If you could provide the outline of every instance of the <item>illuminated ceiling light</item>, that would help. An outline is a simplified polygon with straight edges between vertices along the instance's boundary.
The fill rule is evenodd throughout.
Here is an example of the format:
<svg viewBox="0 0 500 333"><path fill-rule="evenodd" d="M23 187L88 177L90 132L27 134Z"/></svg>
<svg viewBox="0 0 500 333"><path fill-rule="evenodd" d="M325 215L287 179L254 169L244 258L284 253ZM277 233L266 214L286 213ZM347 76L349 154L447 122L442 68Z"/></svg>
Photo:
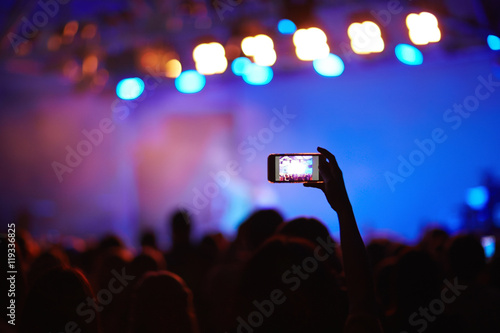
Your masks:
<svg viewBox="0 0 500 333"><path fill-rule="evenodd" d="M384 43L379 26L373 22L369 21L365 21L361 23L352 23L349 27L347 32L349 37L351 41L351 47L354 52L358 54L362 54L379 53L383 51L385 46Z"/></svg>
<svg viewBox="0 0 500 333"><path fill-rule="evenodd" d="M295 23L288 19L283 19L279 21L278 26L278 31L282 34L293 34L296 30L297 29Z"/></svg>
<svg viewBox="0 0 500 333"><path fill-rule="evenodd" d="M326 58L330 51L330 49L327 43L327 38L325 33L321 29L313 27L308 29L300 29L295 32L293 36L293 42L295 46L296 50L297 57L301 60L306 61L311 61L317 59Z"/></svg>
<svg viewBox="0 0 500 333"><path fill-rule="evenodd" d="M145 85L142 79L136 77L132 78L127 78L122 80L117 84L116 91L118 97L124 100L132 100L137 98L143 93Z"/></svg>
<svg viewBox="0 0 500 333"><path fill-rule="evenodd" d="M340 76L344 71L345 67L344 63L340 57L334 54L330 54L325 58L313 60L313 67L317 73L323 76L329 77L333 77Z"/></svg>
<svg viewBox="0 0 500 333"><path fill-rule="evenodd" d="M82 73L85 74L92 74L96 72L98 67L98 58L94 55L89 55L91 56L87 56L83 61L82 66Z"/></svg>
<svg viewBox="0 0 500 333"><path fill-rule="evenodd" d="M81 32L81 37L84 39L90 39L94 38L97 32L97 27L96 25L91 23L84 26Z"/></svg>
<svg viewBox="0 0 500 333"><path fill-rule="evenodd" d="M421 65L423 62L423 57L422 52L415 47L407 44L398 44L395 48L395 53L398 60L404 64L409 65Z"/></svg>
<svg viewBox="0 0 500 333"><path fill-rule="evenodd" d="M223 46L218 43L215 42L211 43L206 43L198 45L193 51L193 58L195 61L196 69L199 73L207 75L217 74L222 73L226 70L227 66L227 60L225 56L225 51Z"/></svg>
<svg viewBox="0 0 500 333"><path fill-rule="evenodd" d="M251 85L266 85L272 80L273 76L273 71L271 67L263 66L258 65L251 62L245 69L245 71L242 76L245 82Z"/></svg>
<svg viewBox="0 0 500 333"><path fill-rule="evenodd" d="M488 35L487 39L487 43L491 50L497 51L500 50L500 39L498 36L492 35Z"/></svg>
<svg viewBox="0 0 500 333"><path fill-rule="evenodd" d="M182 70L182 66L179 60L175 59L170 59L165 65L165 76L171 78L176 78L181 74Z"/></svg>
<svg viewBox="0 0 500 333"><path fill-rule="evenodd" d="M427 12L421 12L420 14L412 13L407 16L406 20L406 24L409 31L409 37L413 44L418 45L425 45L432 42L436 42L440 41L441 37L441 33L438 25L438 21L436 17L432 14Z"/></svg>
<svg viewBox="0 0 500 333"><path fill-rule="evenodd" d="M196 93L202 90L206 83L206 77L195 70L186 70L179 75L175 80L175 86L179 92L188 94L192 93Z"/></svg>

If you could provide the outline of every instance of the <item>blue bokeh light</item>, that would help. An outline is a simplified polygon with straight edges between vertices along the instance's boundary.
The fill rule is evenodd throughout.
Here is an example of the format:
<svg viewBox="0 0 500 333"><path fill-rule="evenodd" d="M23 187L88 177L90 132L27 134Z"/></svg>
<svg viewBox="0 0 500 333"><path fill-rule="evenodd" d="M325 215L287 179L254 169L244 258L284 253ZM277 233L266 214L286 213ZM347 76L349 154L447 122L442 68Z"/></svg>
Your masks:
<svg viewBox="0 0 500 333"><path fill-rule="evenodd" d="M233 73L238 76L242 76L245 73L247 66L251 64L251 60L245 57L239 57L235 59L234 59L231 66Z"/></svg>
<svg viewBox="0 0 500 333"><path fill-rule="evenodd" d="M175 80L175 86L179 92L188 94L191 93L196 93L202 90L206 83L206 77L195 70L186 70L179 75Z"/></svg>
<svg viewBox="0 0 500 333"><path fill-rule="evenodd" d="M344 71L345 67L344 63L340 57L334 54L330 54L325 58L313 60L313 67L317 73L323 76L329 77L333 77L340 76Z"/></svg>
<svg viewBox="0 0 500 333"><path fill-rule="evenodd" d="M278 31L282 34L292 34L297 30L296 26L291 20L287 19L283 19L279 21L278 26Z"/></svg>
<svg viewBox="0 0 500 333"><path fill-rule="evenodd" d="M419 51L416 47L406 44L398 44L395 48L395 53L398 60L404 64L409 65L421 65L423 62L423 55L420 50Z"/></svg>
<svg viewBox="0 0 500 333"><path fill-rule="evenodd" d="M486 205L489 199L489 194L488 189L484 186L476 186L478 187L471 188L467 190L466 201L467 203L472 209L479 210L483 209Z"/></svg>
<svg viewBox="0 0 500 333"><path fill-rule="evenodd" d="M273 76L273 71L271 67L265 66L261 66L254 63L249 63L251 64L247 65L245 71L242 76L245 82L251 85L266 85L272 80Z"/></svg>
<svg viewBox="0 0 500 333"><path fill-rule="evenodd" d="M500 37L499 37L495 35L488 35L487 39L487 43L491 50L497 51L500 50Z"/></svg>
<svg viewBox="0 0 500 333"><path fill-rule="evenodd" d="M121 99L126 100L132 100L137 98L143 93L145 85L142 79L135 77L133 78L127 78L122 80L117 84L116 91L117 96Z"/></svg>

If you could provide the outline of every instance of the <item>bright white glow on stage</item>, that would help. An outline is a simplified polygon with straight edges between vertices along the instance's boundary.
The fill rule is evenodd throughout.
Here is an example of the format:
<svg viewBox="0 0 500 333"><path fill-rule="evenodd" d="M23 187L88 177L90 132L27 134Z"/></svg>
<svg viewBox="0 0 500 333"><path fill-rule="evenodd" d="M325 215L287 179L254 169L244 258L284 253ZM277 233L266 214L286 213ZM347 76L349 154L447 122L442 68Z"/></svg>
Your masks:
<svg viewBox="0 0 500 333"><path fill-rule="evenodd" d="M441 37L441 33L438 25L438 21L436 17L432 14L427 12L422 12L419 14L413 13L408 15L406 19L406 24L409 31L409 37L413 44L418 45L425 45L429 43L436 42L440 41Z"/></svg>
<svg viewBox="0 0 500 333"><path fill-rule="evenodd" d="M300 29L295 32L293 36L293 42L295 46L295 50L298 58L303 61L313 61L313 60L327 57L330 51L330 49L327 43L327 36L321 29L313 27L308 29Z"/></svg>
<svg viewBox="0 0 500 333"><path fill-rule="evenodd" d="M485 207L489 199L489 194L488 189L484 186L476 186L478 187L471 188L467 190L466 201L469 206L473 209L479 210Z"/></svg>
<svg viewBox="0 0 500 333"><path fill-rule="evenodd" d="M395 53L398 60L404 64L409 65L421 65L423 62L423 57L422 52L415 47L407 44L398 44L395 48Z"/></svg>
<svg viewBox="0 0 500 333"><path fill-rule="evenodd" d="M214 42L212 43L207 43L201 44L195 47L193 51L193 58L196 63L196 70L201 74L207 75L218 74L222 73L226 70L227 66L227 60L225 56L225 51L223 46L218 43Z"/></svg>
<svg viewBox="0 0 500 333"><path fill-rule="evenodd" d="M119 98L125 100L132 100L138 98L143 92L145 86L143 80L137 77L129 78L121 80L117 85L116 89L116 93Z"/></svg>
<svg viewBox="0 0 500 333"><path fill-rule="evenodd" d="M283 19L279 21L278 26L278 31L282 34L293 34L296 30L296 25L291 20L287 19Z"/></svg>
<svg viewBox="0 0 500 333"><path fill-rule="evenodd" d="M340 57L334 54L330 54L325 58L313 60L313 67L317 73L323 76L330 77L334 77L339 76L343 73L345 68L344 63Z"/></svg>
<svg viewBox="0 0 500 333"><path fill-rule="evenodd" d="M261 34L253 37L247 37L242 40L241 45L242 50L244 54L248 56L252 56L255 63L261 66L272 66L276 61L277 57L276 53L274 49L274 45L273 41L270 37L266 35Z"/></svg>
<svg viewBox="0 0 500 333"><path fill-rule="evenodd" d="M178 91L182 93L196 93L202 90L206 84L206 80L205 76L194 70L188 70L183 72L177 77L175 81L175 85Z"/></svg>
<svg viewBox="0 0 500 333"><path fill-rule="evenodd" d="M353 23L349 26L348 31L348 35L351 41L351 47L354 52L358 54L362 54L379 53L383 51L385 46L384 43L379 26L373 22L369 21L365 21L361 23Z"/></svg>
<svg viewBox="0 0 500 333"><path fill-rule="evenodd" d="M245 82L251 85L266 85L272 80L273 76L273 71L271 67L263 66L258 65L253 63L251 63L246 67L245 72L242 76Z"/></svg>
<svg viewBox="0 0 500 333"><path fill-rule="evenodd" d="M497 51L500 50L500 39L498 36L492 35L488 35L487 39L487 43L491 50Z"/></svg>

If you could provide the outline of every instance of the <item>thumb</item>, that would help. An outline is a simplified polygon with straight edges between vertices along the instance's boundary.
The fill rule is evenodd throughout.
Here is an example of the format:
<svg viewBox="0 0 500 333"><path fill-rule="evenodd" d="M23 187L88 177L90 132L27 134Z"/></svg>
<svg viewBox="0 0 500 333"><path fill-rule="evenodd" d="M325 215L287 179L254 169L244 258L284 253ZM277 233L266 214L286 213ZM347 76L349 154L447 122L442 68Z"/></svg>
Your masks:
<svg viewBox="0 0 500 333"><path fill-rule="evenodd" d="M317 188L324 191L324 183L304 183L303 185L304 187Z"/></svg>

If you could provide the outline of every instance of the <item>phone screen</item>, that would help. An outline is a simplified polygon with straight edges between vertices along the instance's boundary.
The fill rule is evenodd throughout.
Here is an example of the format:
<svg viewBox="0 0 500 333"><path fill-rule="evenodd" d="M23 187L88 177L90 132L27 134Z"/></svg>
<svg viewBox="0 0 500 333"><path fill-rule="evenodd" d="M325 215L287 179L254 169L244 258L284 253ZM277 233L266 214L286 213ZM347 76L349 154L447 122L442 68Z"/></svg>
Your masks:
<svg viewBox="0 0 500 333"><path fill-rule="evenodd" d="M319 182L321 181L318 168L319 162L320 154L274 154L270 156L269 163L275 163L270 168L269 181L274 182L304 183L309 182Z"/></svg>

